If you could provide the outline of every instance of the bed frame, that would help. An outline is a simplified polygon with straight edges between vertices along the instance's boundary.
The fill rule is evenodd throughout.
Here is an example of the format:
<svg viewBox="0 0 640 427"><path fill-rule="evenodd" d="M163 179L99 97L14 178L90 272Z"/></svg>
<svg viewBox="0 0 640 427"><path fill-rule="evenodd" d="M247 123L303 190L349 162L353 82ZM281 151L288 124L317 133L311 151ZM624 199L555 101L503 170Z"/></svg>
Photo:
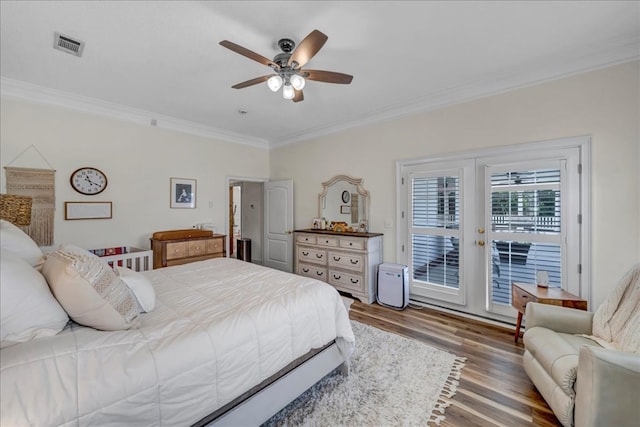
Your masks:
<svg viewBox="0 0 640 427"><path fill-rule="evenodd" d="M342 355L335 341L320 349L314 350L291 363L274 375L229 403L193 424L194 427L215 426L239 426L260 425L266 421L328 374L337 369L344 375L348 375L348 363ZM103 261L112 267L115 265L124 266L136 271L147 271L153 269L153 250L133 250L126 253L99 257Z"/></svg>
<svg viewBox="0 0 640 427"><path fill-rule="evenodd" d="M348 375L348 363L341 354L336 343L333 342L317 352L301 364L291 368L285 373L279 372L259 386L260 390L255 392L252 390L230 403L233 406L225 411L226 407L222 407L222 415L217 411L195 423L192 427L213 426L257 426L262 424L315 384L324 377L337 369L344 375Z"/></svg>

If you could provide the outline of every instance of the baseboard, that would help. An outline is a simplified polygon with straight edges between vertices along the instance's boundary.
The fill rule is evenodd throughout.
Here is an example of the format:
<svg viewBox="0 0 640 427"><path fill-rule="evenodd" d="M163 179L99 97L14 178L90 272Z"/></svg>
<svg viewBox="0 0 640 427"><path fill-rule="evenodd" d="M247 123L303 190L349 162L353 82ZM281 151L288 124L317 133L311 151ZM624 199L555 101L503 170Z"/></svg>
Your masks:
<svg viewBox="0 0 640 427"><path fill-rule="evenodd" d="M418 300L410 299L409 303L412 305L416 305L429 308L434 310L456 315L462 317L497 326L507 329L515 331L516 328L515 325L507 322L503 322L492 319L486 317L474 315L460 311L428 303L423 302Z"/></svg>

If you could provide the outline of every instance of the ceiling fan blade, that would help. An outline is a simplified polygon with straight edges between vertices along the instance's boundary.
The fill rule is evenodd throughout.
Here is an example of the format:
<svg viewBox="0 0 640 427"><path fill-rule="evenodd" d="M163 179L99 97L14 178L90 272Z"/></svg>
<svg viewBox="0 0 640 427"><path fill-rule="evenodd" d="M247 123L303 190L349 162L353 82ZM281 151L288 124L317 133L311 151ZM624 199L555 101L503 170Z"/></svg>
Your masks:
<svg viewBox="0 0 640 427"><path fill-rule="evenodd" d="M314 30L302 40L294 50L288 62L288 66L293 66L294 62L297 63L296 68L302 67L320 50L327 40L327 36L318 30Z"/></svg>
<svg viewBox="0 0 640 427"><path fill-rule="evenodd" d="M232 86L232 88L237 89L245 88L254 85L267 81L272 75L266 75L264 76L258 77Z"/></svg>
<svg viewBox="0 0 640 427"><path fill-rule="evenodd" d="M271 60L250 50L243 47L227 40L222 40L219 44L241 55L265 65L276 68L279 68L277 64L276 64Z"/></svg>
<svg viewBox="0 0 640 427"><path fill-rule="evenodd" d="M294 89L294 94L295 92L294 98L291 100L294 102L299 102L304 100L304 98L302 90L298 90Z"/></svg>
<svg viewBox="0 0 640 427"><path fill-rule="evenodd" d="M318 70L301 70L302 74L305 79L317 81L321 82L341 84L350 84L353 78L353 76L347 74L335 72Z"/></svg>

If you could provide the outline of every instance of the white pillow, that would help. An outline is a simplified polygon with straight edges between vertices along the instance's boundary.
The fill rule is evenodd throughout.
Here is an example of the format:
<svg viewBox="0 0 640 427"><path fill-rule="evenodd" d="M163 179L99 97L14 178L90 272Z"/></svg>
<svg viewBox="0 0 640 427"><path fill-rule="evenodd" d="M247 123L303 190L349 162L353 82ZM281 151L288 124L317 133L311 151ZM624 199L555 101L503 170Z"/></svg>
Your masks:
<svg viewBox="0 0 640 427"><path fill-rule="evenodd" d="M149 312L153 310L155 306L155 300L156 296L153 286L147 277L140 273L125 267L114 266L114 269L116 273L125 283L134 294L143 312Z"/></svg>
<svg viewBox="0 0 640 427"><path fill-rule="evenodd" d="M40 269L44 260L43 253L36 243L22 230L13 224L5 220L0 220L0 245L3 251L13 253L15 256L24 260L30 265Z"/></svg>
<svg viewBox="0 0 640 427"><path fill-rule="evenodd" d="M126 329L137 325L136 319L139 314L135 297L126 285L114 272L109 266L105 264L95 255L81 248L71 245L63 245L56 251L47 255L43 268L43 273L55 297L73 320L80 324L102 330L115 330Z"/></svg>
<svg viewBox="0 0 640 427"><path fill-rule="evenodd" d="M69 320L68 316L53 296L42 274L26 262L11 253L1 250L0 255L0 348L37 338L55 335L63 329Z"/></svg>

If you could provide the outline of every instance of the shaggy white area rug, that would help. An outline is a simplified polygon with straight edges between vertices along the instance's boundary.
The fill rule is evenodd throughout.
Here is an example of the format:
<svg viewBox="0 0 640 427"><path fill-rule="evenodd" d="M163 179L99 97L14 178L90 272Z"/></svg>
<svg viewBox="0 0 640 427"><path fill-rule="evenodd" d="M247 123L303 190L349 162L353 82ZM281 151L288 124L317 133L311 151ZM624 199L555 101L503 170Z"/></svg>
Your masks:
<svg viewBox="0 0 640 427"><path fill-rule="evenodd" d="M352 324L356 339L356 347L350 361L350 372L348 376L335 372L331 373L270 419L262 426L426 426L428 422L439 424L444 418L444 410L449 404L449 400L454 394L465 360L447 352L429 346L421 342L384 331L352 320Z"/></svg>

